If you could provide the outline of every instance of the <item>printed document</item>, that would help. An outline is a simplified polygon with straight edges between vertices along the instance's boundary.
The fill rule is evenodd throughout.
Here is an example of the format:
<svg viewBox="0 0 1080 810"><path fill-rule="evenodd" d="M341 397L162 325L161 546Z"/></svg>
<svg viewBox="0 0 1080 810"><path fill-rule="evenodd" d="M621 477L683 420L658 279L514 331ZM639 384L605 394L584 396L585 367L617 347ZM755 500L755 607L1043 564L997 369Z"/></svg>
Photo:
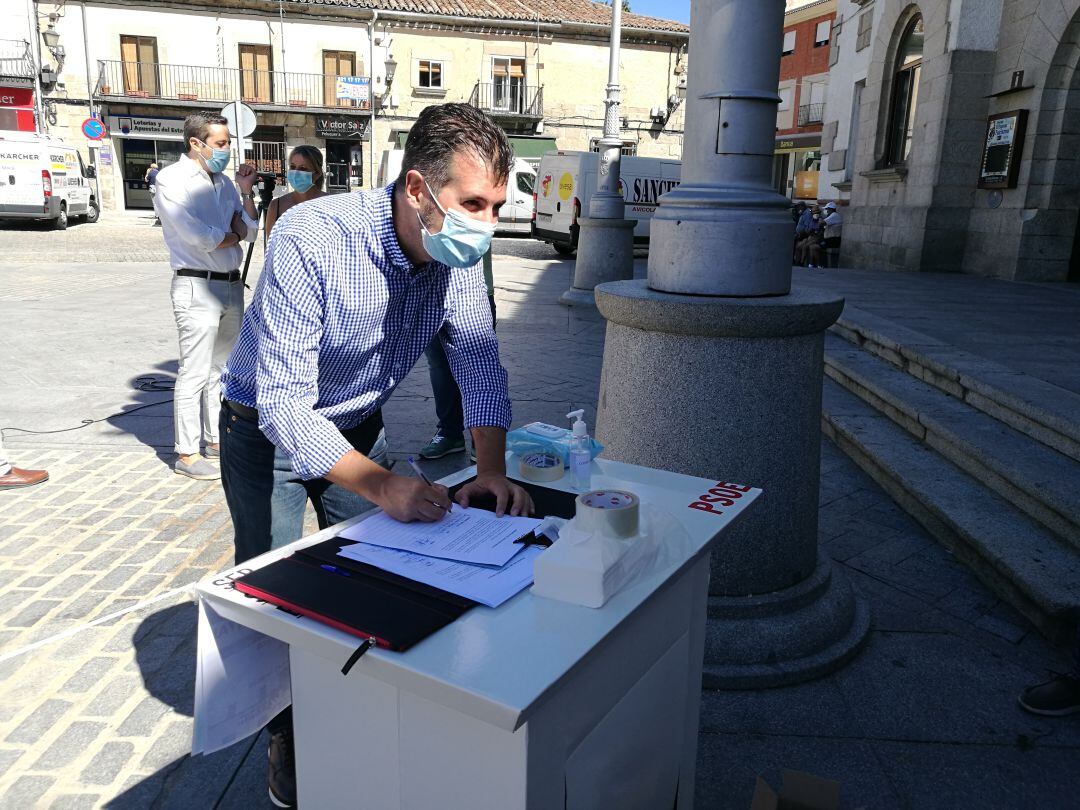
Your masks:
<svg viewBox="0 0 1080 810"><path fill-rule="evenodd" d="M533 579L533 561L544 548L536 546L512 546L520 552L507 564L499 568L469 564L363 543L341 548L340 555L470 599L493 608L497 607L529 585Z"/></svg>
<svg viewBox="0 0 1080 810"><path fill-rule="evenodd" d="M442 520L432 523L415 522L403 524L383 512L362 521L341 532L342 537L373 545L476 565L503 566L522 549L515 541L530 533L541 523L539 519L506 515L500 518L486 510L456 506Z"/></svg>

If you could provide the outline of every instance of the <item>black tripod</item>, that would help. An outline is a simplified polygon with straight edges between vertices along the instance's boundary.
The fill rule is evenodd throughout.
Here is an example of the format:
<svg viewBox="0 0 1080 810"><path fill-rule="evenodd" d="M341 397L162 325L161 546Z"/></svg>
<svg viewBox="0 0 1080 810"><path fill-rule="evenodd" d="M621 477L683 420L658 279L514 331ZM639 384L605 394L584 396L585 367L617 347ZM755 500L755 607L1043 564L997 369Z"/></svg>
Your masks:
<svg viewBox="0 0 1080 810"><path fill-rule="evenodd" d="M259 230L264 226L266 213L273 198L273 193L276 186L276 176L272 173L259 173L260 184L259 189L260 201L258 205L258 214L257 223ZM244 264L241 281L247 289L246 280L254 247L254 242L250 242Z"/></svg>

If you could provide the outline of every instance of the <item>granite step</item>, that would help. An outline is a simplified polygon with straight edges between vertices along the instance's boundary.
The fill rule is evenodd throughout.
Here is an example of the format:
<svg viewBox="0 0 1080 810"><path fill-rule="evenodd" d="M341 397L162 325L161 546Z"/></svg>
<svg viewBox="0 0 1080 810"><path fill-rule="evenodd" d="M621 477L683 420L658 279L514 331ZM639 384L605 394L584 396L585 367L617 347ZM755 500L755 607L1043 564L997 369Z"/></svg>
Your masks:
<svg viewBox="0 0 1080 810"><path fill-rule="evenodd" d="M875 408L912 435L1057 534L1080 549L1080 463L975 408L830 333L825 342L825 374Z"/></svg>
<svg viewBox="0 0 1080 810"><path fill-rule="evenodd" d="M957 348L939 340L849 305L831 331L854 345L864 349L917 378L961 400L1076 461L1080 461L1080 395L1045 381Z"/></svg>
<svg viewBox="0 0 1080 810"><path fill-rule="evenodd" d="M1048 637L1062 643L1069 639L1080 611L1080 551L1026 514L1010 499L999 495L907 432L891 419L827 377L823 385L823 432L886 490L890 496L974 572L988 588L1023 614Z"/></svg>

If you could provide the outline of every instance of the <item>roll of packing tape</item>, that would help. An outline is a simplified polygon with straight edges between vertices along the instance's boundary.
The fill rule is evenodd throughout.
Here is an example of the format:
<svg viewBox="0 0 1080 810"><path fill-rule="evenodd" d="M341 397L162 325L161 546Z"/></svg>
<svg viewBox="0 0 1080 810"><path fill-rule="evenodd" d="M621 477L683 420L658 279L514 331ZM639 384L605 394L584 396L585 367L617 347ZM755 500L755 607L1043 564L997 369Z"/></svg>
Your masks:
<svg viewBox="0 0 1080 810"><path fill-rule="evenodd" d="M519 462L520 475L527 480L538 482L548 482L556 480L563 476L564 470L562 458L556 454L541 452L530 452L521 456Z"/></svg>
<svg viewBox="0 0 1080 810"><path fill-rule="evenodd" d="M626 539L638 534L640 501L637 496L629 492L614 490L596 490L579 495L576 500L575 525L582 531L589 533L599 533L613 538Z"/></svg>

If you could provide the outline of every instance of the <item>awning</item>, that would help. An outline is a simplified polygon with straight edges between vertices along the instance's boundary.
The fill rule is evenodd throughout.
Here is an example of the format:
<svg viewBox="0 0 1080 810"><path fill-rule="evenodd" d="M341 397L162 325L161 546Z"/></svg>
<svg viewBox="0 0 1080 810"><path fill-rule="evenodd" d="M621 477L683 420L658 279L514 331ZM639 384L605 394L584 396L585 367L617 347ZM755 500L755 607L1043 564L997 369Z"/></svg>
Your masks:
<svg viewBox="0 0 1080 810"><path fill-rule="evenodd" d="M541 158L545 152L558 149L555 138L548 137L509 136L508 140L513 148L516 157L528 160L533 160Z"/></svg>

